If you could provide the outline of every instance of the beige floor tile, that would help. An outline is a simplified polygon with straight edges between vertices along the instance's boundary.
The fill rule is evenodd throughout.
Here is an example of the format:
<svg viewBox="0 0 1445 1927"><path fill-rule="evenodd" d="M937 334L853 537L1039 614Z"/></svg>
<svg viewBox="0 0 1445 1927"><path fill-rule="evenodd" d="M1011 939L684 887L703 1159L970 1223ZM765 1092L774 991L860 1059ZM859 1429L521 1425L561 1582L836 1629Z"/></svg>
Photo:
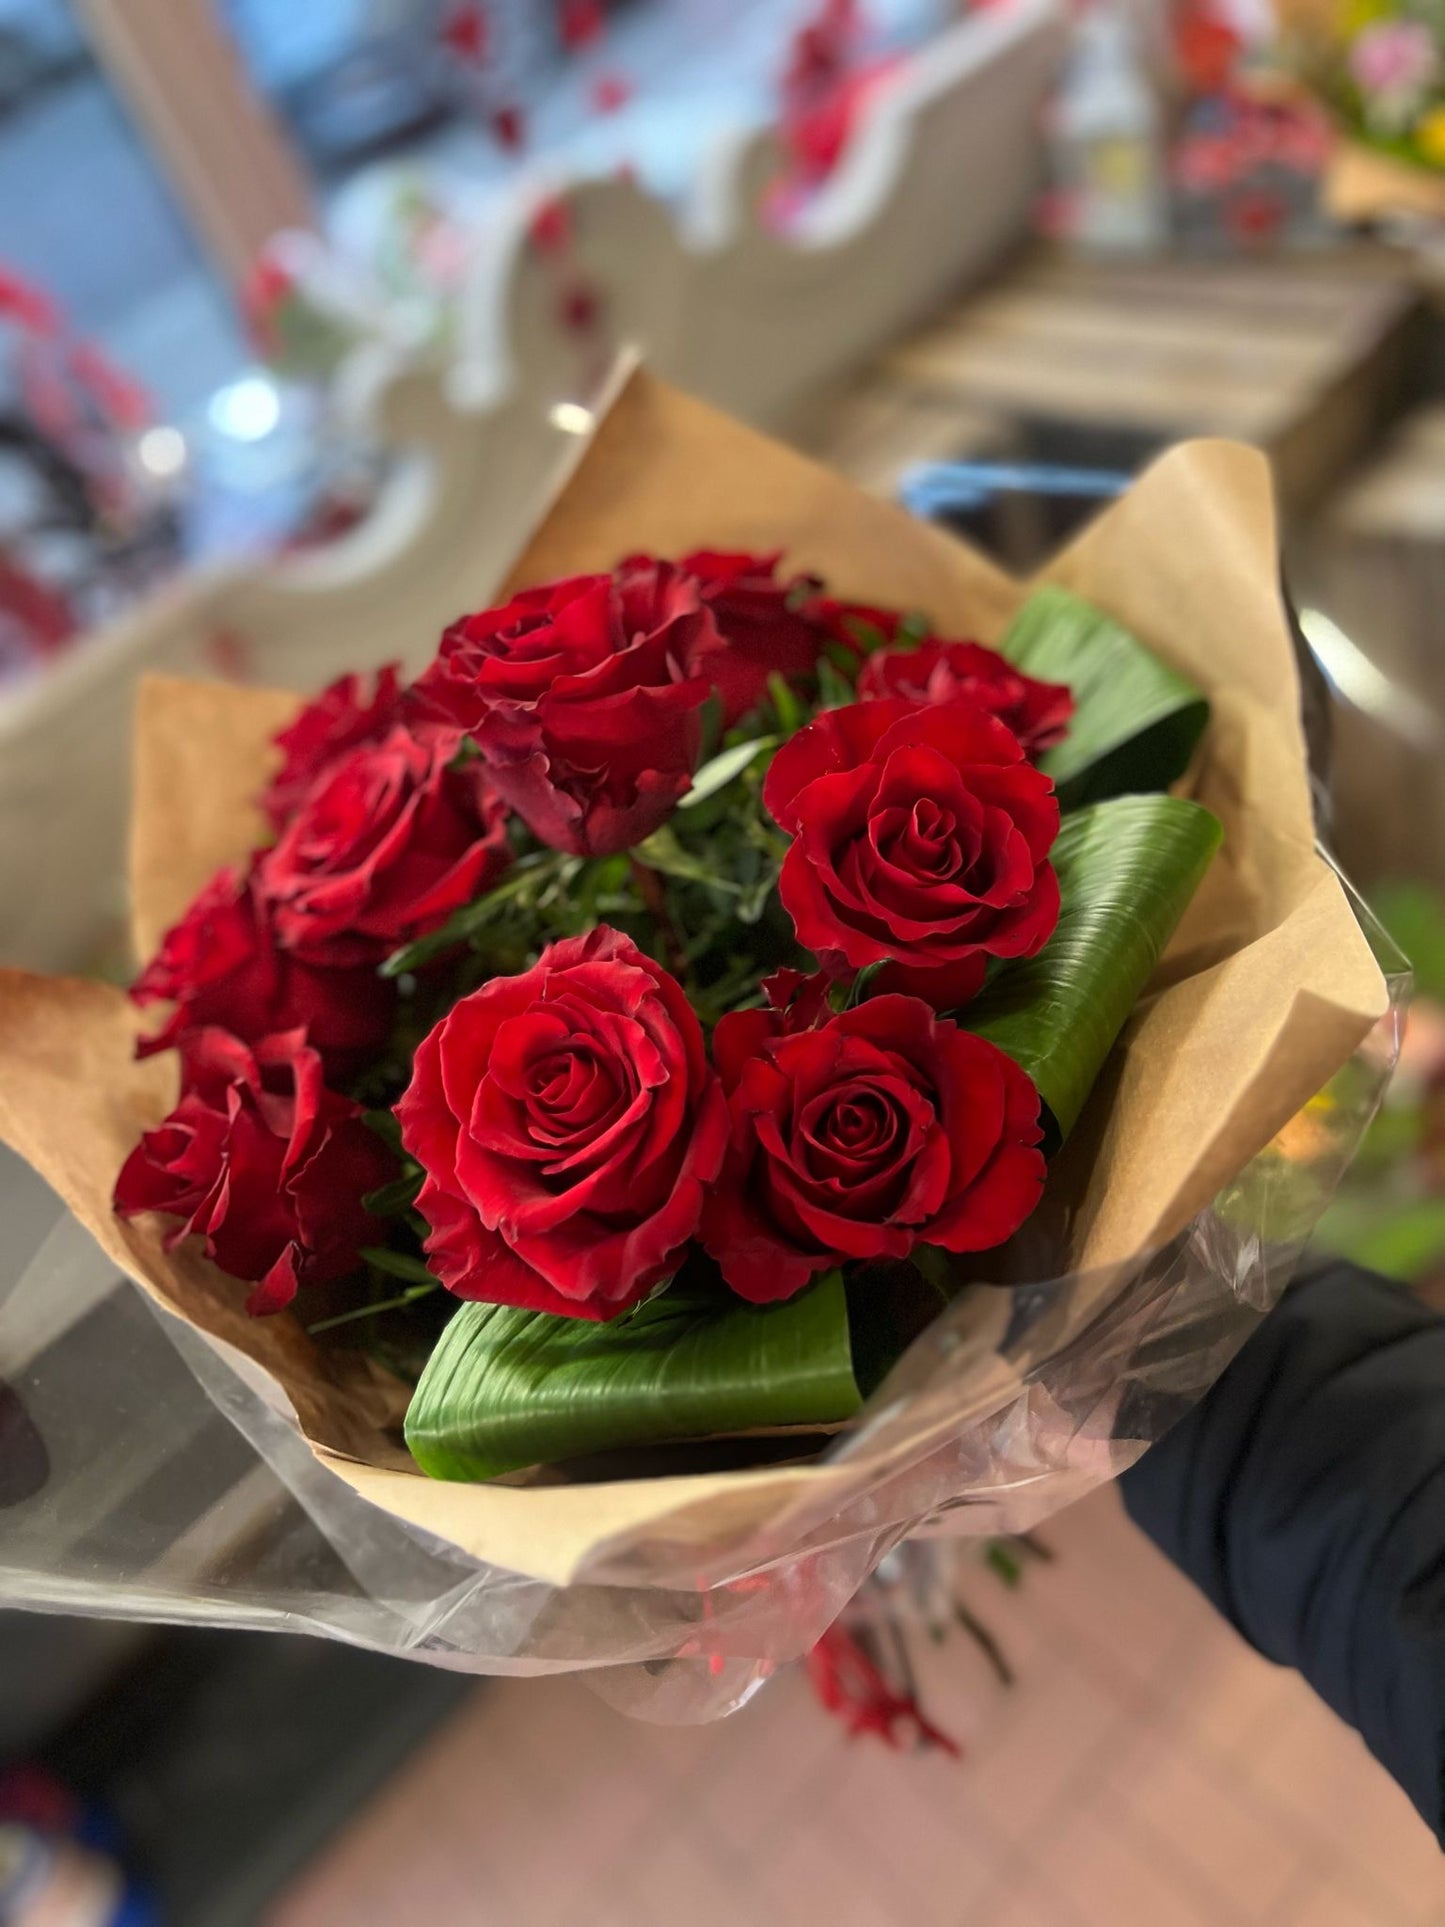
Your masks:
<svg viewBox="0 0 1445 1927"><path fill-rule="evenodd" d="M1250 1781L1280 1813L1293 1816L1305 1837L1322 1841L1359 1880L1363 1891L1376 1893L1405 1919L1445 1921L1445 1862L1432 1836L1406 1799L1351 1730L1296 1680L1286 1706L1259 1732L1246 1763Z"/></svg>
<svg viewBox="0 0 1445 1927"><path fill-rule="evenodd" d="M956 1764L942 1753L902 1756L856 1742L840 1772L817 1784L817 1825L824 1838L864 1866L874 1890L897 1897L899 1916L913 1927L953 1927L969 1918L998 1882L1005 1862L1005 1846L970 1794Z"/></svg>
<svg viewBox="0 0 1445 1927"><path fill-rule="evenodd" d="M1032 1881L1021 1887L1011 1887L984 1913L973 1919L965 1915L963 1927L1021 1927L1080 1927L1080 1916L1056 1893Z"/></svg>
<svg viewBox="0 0 1445 1927"><path fill-rule="evenodd" d="M1395 1927L1401 1917L1381 1909L1338 1874L1325 1874L1309 1887L1294 1907L1280 1916L1280 1927Z"/></svg>
<svg viewBox="0 0 1445 1927"><path fill-rule="evenodd" d="M1192 1882L1181 1881L1176 1870L1120 1812L1107 1805L1095 1805L1041 1843L1037 1870L1089 1927L1225 1927L1232 1917Z"/></svg>
<svg viewBox="0 0 1445 1927"><path fill-rule="evenodd" d="M1109 1485L1042 1528L1040 1534L1057 1555L1051 1567L1030 1567L1027 1583L1038 1610L1072 1645L1090 1656L1098 1666L1145 1690L1160 1689L1167 1681L1184 1634L1210 1626L1212 1611L1199 1594L1185 1583L1127 1518L1115 1488Z"/></svg>
<svg viewBox="0 0 1445 1927"><path fill-rule="evenodd" d="M1182 1749L1177 1729L1161 1721L1124 1752L1109 1778L1113 1795L1144 1837L1156 1842L1162 1860L1175 1860L1197 1883L1201 1892L1216 1894L1244 1922L1269 1922L1299 1882L1313 1844L1302 1827L1282 1824L1273 1809L1263 1805L1253 1787L1226 1765Z"/></svg>
<svg viewBox="0 0 1445 1927"><path fill-rule="evenodd" d="M637 1927L731 1927L747 1918L749 1896L707 1841L701 1839L694 1828L674 1826L637 1841L631 1866L620 1865L608 1886L615 1890L611 1904L618 1920L631 1919ZM573 1917L580 1923L591 1919L585 1911Z"/></svg>
<svg viewBox="0 0 1445 1927"><path fill-rule="evenodd" d="M272 1911L272 1927L724 1927L1199 1927L1445 1927L1445 1867L1428 1832L1358 1741L1295 1680L1252 1654L1147 1547L1108 1494L1046 1529L1058 1564L1031 1568L1017 1593L982 1572L966 1575L968 1601L992 1626L1020 1675L1005 1691L963 1635L915 1653L930 1713L964 1745L965 1759L891 1753L871 1740L852 1741L818 1708L800 1671L785 1673L735 1719L700 1731L629 1722L573 1680L489 1682Z"/></svg>

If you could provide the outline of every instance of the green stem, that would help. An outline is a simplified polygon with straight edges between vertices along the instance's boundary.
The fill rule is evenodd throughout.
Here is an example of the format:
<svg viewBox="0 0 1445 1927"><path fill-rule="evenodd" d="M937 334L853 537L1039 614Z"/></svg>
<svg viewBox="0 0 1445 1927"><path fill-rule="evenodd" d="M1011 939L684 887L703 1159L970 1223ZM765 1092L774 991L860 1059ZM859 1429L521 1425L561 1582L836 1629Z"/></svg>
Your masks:
<svg viewBox="0 0 1445 1927"><path fill-rule="evenodd" d="M308 1334L313 1336L353 1322L392 1310L404 1308L441 1288L439 1282L411 1287L399 1295L339 1314L306 1327Z"/></svg>
<svg viewBox="0 0 1445 1927"><path fill-rule="evenodd" d="M1006 1687L1014 1686L1015 1675L998 1641L990 1629L959 1600L952 1601L954 1615L958 1624L977 1644L1000 1683Z"/></svg>
<svg viewBox="0 0 1445 1927"><path fill-rule="evenodd" d="M673 975L684 981L688 978L688 963L686 953L671 915L662 878L659 873L633 855L629 859L631 873L644 905L660 937L666 956L667 966Z"/></svg>

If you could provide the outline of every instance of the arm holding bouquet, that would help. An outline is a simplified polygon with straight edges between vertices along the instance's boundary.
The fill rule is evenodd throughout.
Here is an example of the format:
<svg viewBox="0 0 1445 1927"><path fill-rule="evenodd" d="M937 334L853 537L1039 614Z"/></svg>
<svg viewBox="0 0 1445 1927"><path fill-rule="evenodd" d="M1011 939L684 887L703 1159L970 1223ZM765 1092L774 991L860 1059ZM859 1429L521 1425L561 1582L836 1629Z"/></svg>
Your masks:
<svg viewBox="0 0 1445 1927"><path fill-rule="evenodd" d="M1442 1594L1445 1506L1445 1320L1398 1286L1343 1261L1316 1263L1265 1322L1215 1386L1121 1482L1132 1517L1256 1649L1278 1663L1293 1667L1364 1739L1445 1845L1445 1598Z"/></svg>

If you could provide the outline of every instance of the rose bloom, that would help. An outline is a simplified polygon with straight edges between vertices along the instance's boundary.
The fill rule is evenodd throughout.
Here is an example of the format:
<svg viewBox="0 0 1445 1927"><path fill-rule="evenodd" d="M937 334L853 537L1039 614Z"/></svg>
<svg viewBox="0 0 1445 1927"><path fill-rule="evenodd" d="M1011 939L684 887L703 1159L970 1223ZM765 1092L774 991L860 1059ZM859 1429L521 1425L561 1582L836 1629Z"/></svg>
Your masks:
<svg viewBox="0 0 1445 1927"><path fill-rule="evenodd" d="M341 966L379 963L393 950L438 928L454 911L487 891L505 869L509 857L504 809L476 760L455 768L456 740L433 732L422 738L398 725L379 742L351 750L320 780L258 869L260 886L273 905L279 941L311 962Z"/></svg>
<svg viewBox="0 0 1445 1927"><path fill-rule="evenodd" d="M363 679L353 673L342 676L301 709L294 721L273 740L282 753L282 764L262 798L262 806L276 832L283 829L319 777L352 748L378 741L401 718L403 699L398 663L389 663L378 670L374 692L367 696Z"/></svg>
<svg viewBox="0 0 1445 1927"><path fill-rule="evenodd" d="M1012 1236L1038 1203L1044 1179L1038 1093L1027 1075L997 1047L961 1029L917 998L884 994L804 1030L788 1030L783 1013L751 1010L723 1017L714 1036L714 1058L730 1103L730 1142L722 1175L705 1208L700 1236L735 1293L757 1304L788 1298L819 1272L847 1260L902 1259L921 1242L957 1253L988 1250Z"/></svg>
<svg viewBox="0 0 1445 1927"><path fill-rule="evenodd" d="M697 1227L705 1188L718 1174L728 1128L723 1098L707 1062L701 1027L681 987L623 935L603 925L584 937L554 942L530 971L493 981L457 1003L416 1050L411 1083L396 1108L404 1145L427 1173L416 1204L432 1228L425 1244L433 1270L457 1296L597 1320L610 1318L638 1301L670 1275Z"/></svg>
<svg viewBox="0 0 1445 1927"><path fill-rule="evenodd" d="M251 1047L216 1027L189 1032L181 1042L182 1083L179 1103L160 1127L146 1133L125 1163L115 1187L115 1209L124 1218L152 1210L180 1220L166 1240L169 1249L192 1234L204 1237L206 1254L231 1276L256 1284L245 1307L253 1317L275 1312L289 1304L301 1285L334 1281L358 1267L360 1249L384 1236L384 1227L364 1209L360 1199L395 1175L394 1159L362 1119L360 1107L325 1087L320 1057L299 1031L265 1038Z"/></svg>
<svg viewBox="0 0 1445 1927"><path fill-rule="evenodd" d="M812 676L825 640L824 632L797 604L800 592L812 586L807 578L776 579L780 553L760 554L696 550L681 557L678 566L698 581L705 605L712 610L725 647L710 658L711 673L723 706L723 726L727 727L767 698L769 677L776 673L792 684Z"/></svg>
<svg viewBox="0 0 1445 1927"><path fill-rule="evenodd" d="M613 575L580 576L523 592L503 607L465 617L446 631L438 657L413 688L415 713L469 735L478 747L499 793L546 845L580 855L606 855L628 848L660 827L691 783L703 742L703 708L709 698L721 639L696 583L666 564L638 564Z"/></svg>
<svg viewBox="0 0 1445 1927"><path fill-rule="evenodd" d="M168 1002L176 1007L162 1030L137 1045L141 1057L172 1046L188 1031L215 1025L250 1043L275 1032L304 1028L335 1079L347 1076L385 1043L394 1017L397 991L369 967L338 969L309 964L282 949L277 942L270 905L258 889L255 875L225 868L210 881L167 935L129 993L139 1007Z"/></svg>
<svg viewBox="0 0 1445 1927"><path fill-rule="evenodd" d="M834 976L892 959L889 988L911 988L943 1007L963 1001L980 987L989 957L1033 956L1052 935L1059 915L1059 885L1047 857L1058 831L1059 813L1051 782L1028 763L1018 742L1002 724L965 701L923 706L891 697L824 712L777 750L765 781L762 800L782 829L794 839L782 866L779 889L799 938Z"/></svg>
<svg viewBox="0 0 1445 1927"><path fill-rule="evenodd" d="M978 642L927 637L913 649L883 649L868 657L857 679L857 694L863 700L900 696L921 704L968 700L1006 724L1032 760L1065 737L1074 705L1070 688L1021 675L1002 655Z"/></svg>

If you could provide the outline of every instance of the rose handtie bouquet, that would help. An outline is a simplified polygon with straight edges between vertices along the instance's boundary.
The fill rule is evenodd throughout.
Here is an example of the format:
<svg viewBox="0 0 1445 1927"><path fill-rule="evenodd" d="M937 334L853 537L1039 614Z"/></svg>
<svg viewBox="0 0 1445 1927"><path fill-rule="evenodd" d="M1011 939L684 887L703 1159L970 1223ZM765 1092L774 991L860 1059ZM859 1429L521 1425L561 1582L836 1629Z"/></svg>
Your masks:
<svg viewBox="0 0 1445 1927"><path fill-rule="evenodd" d="M1218 447L1173 456L1033 589L1018 589L956 545L635 372L492 606L458 616L428 662L348 675L309 701L156 682L140 708L135 891L143 964L128 1006L99 987L13 977L0 997L0 1123L133 1274L201 1331L247 1354L281 1385L332 1480L310 1511L362 1506L347 1562L448 1558L447 1611L433 1600L405 1647L482 1668L529 1655L591 1666L660 1659L732 1681L804 1649L896 1538L960 1504L973 1531L1030 1523L1142 1449L1173 1395L1201 1391L1270 1298L1379 1089L1388 989L1346 894L1314 847L1288 640L1274 590L1271 525L1251 457ZM69 1131L55 1113L62 1026L90 1080ZM1275 1136L1311 1101L1327 1105L1304 1160ZM538 1590L519 1620L489 1582L508 1571ZM387 1607L427 1585L388 1566ZM177 796L199 782L210 801L178 825Z"/></svg>

